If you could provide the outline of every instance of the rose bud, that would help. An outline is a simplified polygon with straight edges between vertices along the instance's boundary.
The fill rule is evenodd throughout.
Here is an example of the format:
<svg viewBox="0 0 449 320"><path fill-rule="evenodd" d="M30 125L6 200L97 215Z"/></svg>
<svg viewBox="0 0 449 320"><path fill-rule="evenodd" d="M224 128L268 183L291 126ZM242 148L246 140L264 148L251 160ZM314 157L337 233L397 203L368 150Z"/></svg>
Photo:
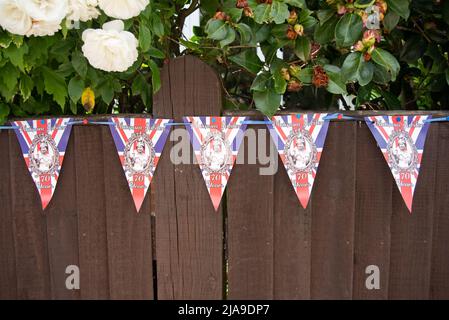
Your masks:
<svg viewBox="0 0 449 320"><path fill-rule="evenodd" d="M292 9L294 10L290 11L290 15L288 19L287 20L289 24L294 25L296 22L298 18L298 16L296 12L296 10Z"/></svg>
<svg viewBox="0 0 449 320"><path fill-rule="evenodd" d="M292 80L288 82L287 90L290 92L297 92L301 90L303 86L302 83L296 80Z"/></svg>
<svg viewBox="0 0 449 320"><path fill-rule="evenodd" d="M289 26L286 34L286 37L291 40L295 40L296 39L298 35L292 27L293 26Z"/></svg>
<svg viewBox="0 0 449 320"><path fill-rule="evenodd" d="M298 36L303 36L304 34L304 29L303 25L297 24L294 26L294 30Z"/></svg>

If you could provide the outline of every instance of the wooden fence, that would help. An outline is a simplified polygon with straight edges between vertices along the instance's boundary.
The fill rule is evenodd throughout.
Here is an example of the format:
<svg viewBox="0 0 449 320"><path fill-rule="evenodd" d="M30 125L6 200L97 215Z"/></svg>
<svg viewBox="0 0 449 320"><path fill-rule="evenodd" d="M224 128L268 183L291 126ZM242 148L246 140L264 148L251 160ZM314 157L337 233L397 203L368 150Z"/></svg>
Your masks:
<svg viewBox="0 0 449 320"><path fill-rule="evenodd" d="M14 132L0 132L0 299L7 299L345 299L434 299L449 298L449 139L449 124L431 124L423 159L412 214L408 213L391 174L373 137L364 123L338 121L331 124L308 210L302 209L281 163L276 175L259 175L260 164L236 164L219 211L214 211L197 165L173 165L170 160L171 141L167 143L149 193L139 214L137 214L108 128L97 126L74 126L55 195L46 211L42 212L37 191L27 170ZM155 98L154 117L170 117L179 122L184 115L217 115L221 113L221 84L213 70L195 58L189 56L170 61L163 69L163 87ZM80 266L81 290L66 290L67 265ZM377 265L380 270L380 290L368 290L365 285L367 265ZM269 134L260 143L271 144ZM246 142L241 150L248 154ZM254 125L257 130L266 128ZM255 117L256 113L245 113Z"/></svg>

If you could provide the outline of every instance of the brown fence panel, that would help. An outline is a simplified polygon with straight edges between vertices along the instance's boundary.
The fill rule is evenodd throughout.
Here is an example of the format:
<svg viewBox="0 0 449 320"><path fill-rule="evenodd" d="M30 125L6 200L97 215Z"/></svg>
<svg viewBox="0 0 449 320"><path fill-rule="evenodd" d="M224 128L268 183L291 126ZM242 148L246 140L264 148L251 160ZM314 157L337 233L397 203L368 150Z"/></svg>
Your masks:
<svg viewBox="0 0 449 320"><path fill-rule="evenodd" d="M40 199L33 181L29 173L22 155L19 144L14 132L9 132L9 147L11 175L11 187L9 197L11 203L12 213L14 221L13 225L17 279L18 298L23 299L47 299L51 297L50 273L47 240L46 220L45 216L42 212Z"/></svg>
<svg viewBox="0 0 449 320"><path fill-rule="evenodd" d="M353 299L388 299L388 288L390 257L390 227L392 212L392 194L394 179L374 138L367 125L363 123L358 127L356 144L357 148L356 171L356 217L354 247L354 278ZM366 268L372 265L378 266L380 275L380 289L367 290L365 283L367 278Z"/></svg>
<svg viewBox="0 0 449 320"><path fill-rule="evenodd" d="M0 134L0 201L1 205L0 214L0 299L16 299L18 295L17 288L17 282L16 265L15 252L14 235L13 230L14 222L12 214L11 201L11 176L12 170L10 166L9 135L5 131ZM12 131L10 134L14 134Z"/></svg>
<svg viewBox="0 0 449 320"><path fill-rule="evenodd" d="M72 136L67 147L59 180L52 200L44 214L47 220L47 237L49 256L51 287L51 299L80 299L80 290L68 290L66 286L66 278L70 275L66 274L66 266L73 265L79 266L78 233L78 223L75 186L76 176L76 158L74 137ZM79 131L79 128L74 129ZM34 194L37 191L33 190Z"/></svg>
<svg viewBox="0 0 449 320"><path fill-rule="evenodd" d="M352 297L352 281L353 269L355 202L355 195L356 133L357 123L331 123L329 129L315 183L312 205L311 294L311 298L328 299L348 299Z"/></svg>
<svg viewBox="0 0 449 320"><path fill-rule="evenodd" d="M152 241L151 226L150 191L149 190L139 213L137 213L123 170L120 163L115 145L108 128L102 128L104 175L106 219L109 280L110 299L153 299Z"/></svg>
<svg viewBox="0 0 449 320"><path fill-rule="evenodd" d="M170 151L174 143L167 141L153 184L155 189L156 243L158 294L158 299L221 299L223 295L223 235L222 206L215 212L199 168L197 164L186 164L174 165L170 159ZM162 71L162 90L155 96L154 109L154 116L173 119L178 122L182 121L182 116L220 115L222 105L220 81L212 68L196 58L187 56L170 61ZM184 139L183 143L186 149L193 153L188 139Z"/></svg>
<svg viewBox="0 0 449 320"><path fill-rule="evenodd" d="M391 226L390 275L389 288L389 299L429 299L430 287L430 277L433 221L436 168L436 160L438 149L438 125L432 125L429 130L426 142L425 151L423 155L419 178L415 191L412 214L409 213L406 207L397 187L393 187L393 212Z"/></svg>
<svg viewBox="0 0 449 320"><path fill-rule="evenodd" d="M261 167L258 160L256 164L249 164L246 159L244 164L236 164L229 182L227 192L227 233L228 255L228 267L229 299L273 299L274 293L274 281L273 277L274 263L274 212L273 193L274 179L272 175L260 175L259 171ZM266 127L258 125L249 127L255 130L250 147L246 136L239 151L245 153L245 158L249 157L249 149L255 151L263 147L267 151L272 142ZM265 137L257 141L257 148L253 148L254 138L260 129L265 133Z"/></svg>
<svg viewBox="0 0 449 320"><path fill-rule="evenodd" d="M435 198L434 215L432 249L431 273L430 286L430 298L435 299L449 299L449 252L448 248L449 240L449 178L449 168L448 164L449 154L449 125L440 123L439 127L437 159L437 171L435 179L436 186L435 189Z"/></svg>

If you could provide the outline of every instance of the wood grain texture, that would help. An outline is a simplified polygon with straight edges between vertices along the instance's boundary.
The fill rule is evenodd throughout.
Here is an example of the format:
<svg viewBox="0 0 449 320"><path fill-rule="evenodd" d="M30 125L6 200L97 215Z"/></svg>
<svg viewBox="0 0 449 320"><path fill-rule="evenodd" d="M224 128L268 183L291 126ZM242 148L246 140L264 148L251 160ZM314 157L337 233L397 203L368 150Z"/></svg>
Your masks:
<svg viewBox="0 0 449 320"><path fill-rule="evenodd" d="M47 242L46 218L41 205L39 194L25 163L17 138L14 132L9 132L9 144L11 191L11 208L14 221L13 228L14 236L18 298L21 299L49 299L51 295L50 272ZM50 203L49 208L55 205Z"/></svg>
<svg viewBox="0 0 449 320"><path fill-rule="evenodd" d="M100 127L86 126L84 127L74 127L72 133L75 139L76 167L77 178L76 181L76 192L77 198L76 205L78 217L79 269L80 267L80 293L82 299L110 299L109 280L108 255L105 192L102 135Z"/></svg>
<svg viewBox="0 0 449 320"><path fill-rule="evenodd" d="M414 212L410 214L394 181L393 194L393 212L391 224L390 276L389 287L389 299L429 299L430 289L431 261L433 228L435 183L436 176L438 145L438 126L431 125L429 129L423 156L412 208Z"/></svg>
<svg viewBox="0 0 449 320"><path fill-rule="evenodd" d="M47 220L47 236L49 256L51 287L51 299L80 299L80 290L68 290L66 286L66 279L69 275L66 272L66 267L72 265L79 266L78 233L78 220L76 206L76 168L75 139L71 135L66 151L62 167L51 205L45 211L45 216Z"/></svg>
<svg viewBox="0 0 449 320"><path fill-rule="evenodd" d="M1 131L0 134L0 204L1 202L0 211L0 299L17 299L17 282L15 249L13 228L14 224L11 206L12 191L11 186L11 175L12 171L10 167L10 155L9 134L14 134L13 132Z"/></svg>
<svg viewBox="0 0 449 320"><path fill-rule="evenodd" d="M329 129L321 160L320 166L316 176L312 206L312 233L311 266L311 299L348 299L352 298L355 214L355 193L356 133L356 122L350 123L331 123Z"/></svg>
<svg viewBox="0 0 449 320"><path fill-rule="evenodd" d="M445 123L439 125L438 151L437 158L437 170L435 180L435 191L434 198L435 204L433 221L432 257L431 266L430 291L430 299L449 299L449 213L449 182L449 167L446 160L449 159L449 125Z"/></svg>
<svg viewBox="0 0 449 320"><path fill-rule="evenodd" d="M236 164L229 181L227 192L227 221L228 271L229 299L274 299L274 242L273 191L274 175L260 175L261 166L258 153L256 164L250 164L246 158L245 164ZM257 140L257 148L252 150L268 150L272 143L266 126L250 126L256 132L260 130L265 133L264 137ZM250 155L248 139L245 137L240 150L246 155ZM252 135L251 144L255 141L256 134ZM270 157L277 158L277 154L273 153ZM250 134L249 130L246 135Z"/></svg>
<svg viewBox="0 0 449 320"><path fill-rule="evenodd" d="M108 260L110 299L153 299L153 294L151 232L150 198L148 193L139 213L136 211L130 190L115 147L109 128L101 128L103 147L105 198L107 226Z"/></svg>
<svg viewBox="0 0 449 320"><path fill-rule="evenodd" d="M174 165L170 160L170 150L174 144L168 141L153 181L155 192L156 237L158 292L158 299L220 299L223 295L223 234L222 207L215 213L199 168L197 164L188 164ZM154 118L171 118L178 122L186 115L220 115L222 103L221 98L221 86L218 78L211 68L196 58L188 56L171 60L162 71L162 88L155 97L154 106ZM188 139L184 139L184 146L193 153Z"/></svg>
<svg viewBox="0 0 449 320"><path fill-rule="evenodd" d="M354 253L354 270L353 299L388 299L388 288L390 257L390 225L392 213L392 200L393 176L373 136L365 123L357 127L357 136L356 183L356 211ZM366 268L372 265L379 267L380 277L380 289L367 290L365 281L370 274L366 274Z"/></svg>

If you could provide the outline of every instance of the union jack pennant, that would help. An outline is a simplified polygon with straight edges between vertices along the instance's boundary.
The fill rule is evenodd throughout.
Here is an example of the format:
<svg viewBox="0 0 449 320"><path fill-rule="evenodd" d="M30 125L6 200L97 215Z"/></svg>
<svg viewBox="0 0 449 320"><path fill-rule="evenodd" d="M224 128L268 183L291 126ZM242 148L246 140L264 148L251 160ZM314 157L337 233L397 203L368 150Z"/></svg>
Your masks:
<svg viewBox="0 0 449 320"><path fill-rule="evenodd" d="M248 117L184 117L183 119L191 138L191 142L211 199L215 210L217 211L237 156L247 125L243 123Z"/></svg>
<svg viewBox="0 0 449 320"><path fill-rule="evenodd" d="M329 121L323 119L329 114L293 114L295 115L276 116L272 117L272 122L268 126L273 139L301 205L305 209L308 204L320 161L329 126Z"/></svg>
<svg viewBox="0 0 449 320"><path fill-rule="evenodd" d="M166 119L132 118L115 118L111 118L114 125L109 126L113 137L123 169L132 195L137 212L139 212L151 182L165 144L169 133L169 126L165 126L173 121Z"/></svg>
<svg viewBox="0 0 449 320"><path fill-rule="evenodd" d="M51 200L55 190L64 158L72 127L69 123L72 120L68 118L49 119L22 121L11 122L16 127L15 132L18 138L22 153L29 171L40 195L43 210L47 207Z"/></svg>
<svg viewBox="0 0 449 320"><path fill-rule="evenodd" d="M431 118L431 116L374 116L366 118L366 123L374 136L388 164L407 207L411 214L414 191L419 174L419 172L426 138L429 126L426 120Z"/></svg>

